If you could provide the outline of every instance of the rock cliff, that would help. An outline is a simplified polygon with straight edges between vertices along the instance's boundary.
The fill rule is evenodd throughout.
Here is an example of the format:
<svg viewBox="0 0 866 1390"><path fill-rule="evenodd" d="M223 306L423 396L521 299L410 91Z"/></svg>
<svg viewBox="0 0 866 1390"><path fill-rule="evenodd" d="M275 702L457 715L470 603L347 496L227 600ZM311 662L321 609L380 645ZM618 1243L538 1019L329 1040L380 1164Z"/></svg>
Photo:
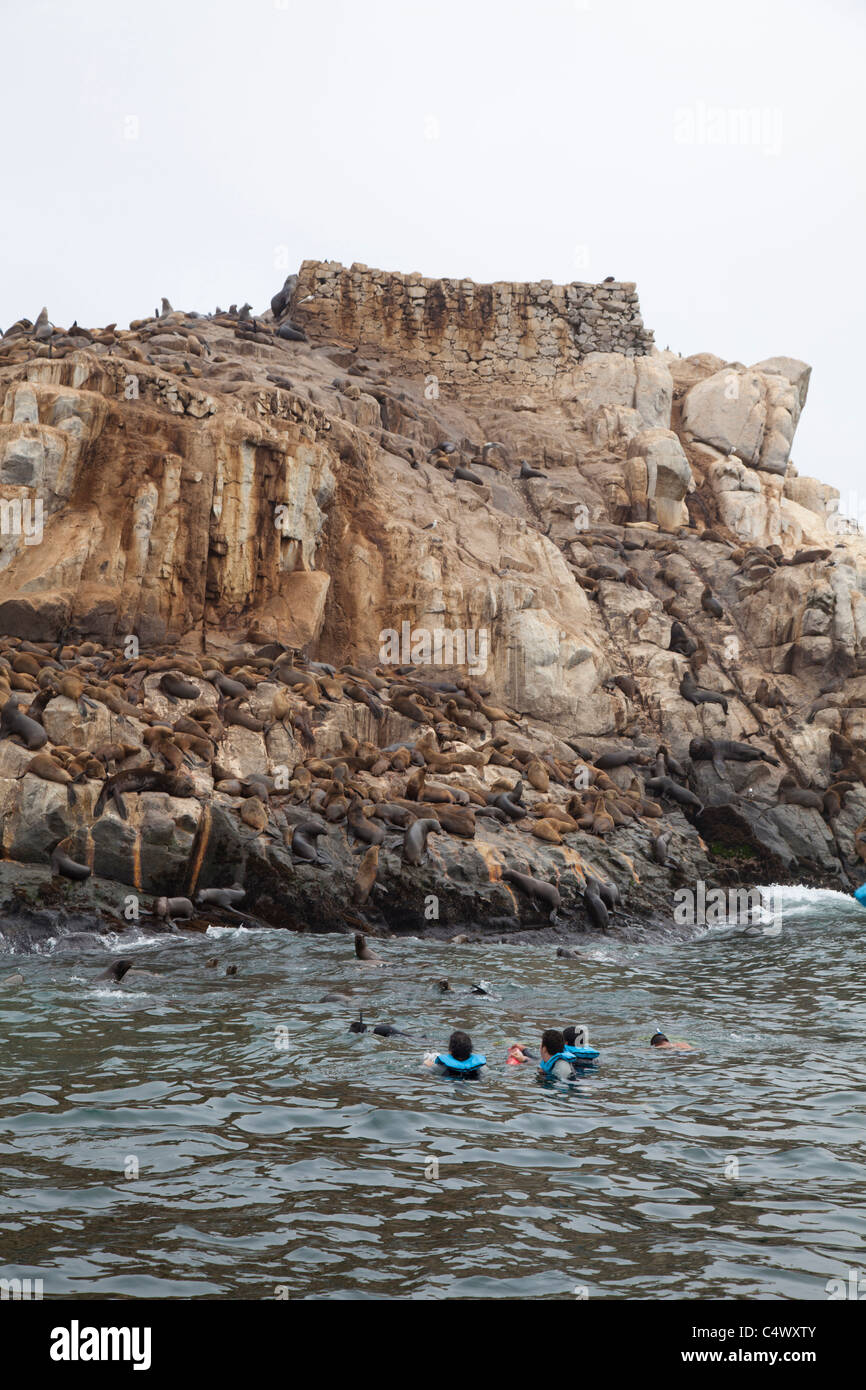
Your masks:
<svg viewBox="0 0 866 1390"><path fill-rule="evenodd" d="M631 284L472 286L305 261L264 314L164 312L124 328L66 329L21 319L0 341L0 676L7 708L31 712L68 779L41 780L10 713L0 751L3 858L44 865L60 840L103 882L148 895L192 890L242 873L256 915L286 925L450 930L491 920L513 931L548 915L501 879L510 866L559 887L556 929L587 925L586 877L617 883L628 920L664 915L676 883L793 877L845 887L860 882L866 795L866 547L838 516L835 490L798 474L790 455L811 369L784 356L749 365L653 350ZM381 847L376 894L359 904L348 807L404 801L406 768L390 764L395 745L451 792L418 805L487 805L515 790L518 813L475 817L471 832L436 833L418 865L401 855L399 816ZM132 767L170 770L182 758L191 794L143 789L95 815L104 777ZM314 863L291 851L300 813L323 817L326 853ZM164 672L187 673L197 695L178 699L163 689ZM264 787L264 829L242 816ZM694 806L658 783L656 773L688 791ZM80 906L92 882L63 890Z"/></svg>

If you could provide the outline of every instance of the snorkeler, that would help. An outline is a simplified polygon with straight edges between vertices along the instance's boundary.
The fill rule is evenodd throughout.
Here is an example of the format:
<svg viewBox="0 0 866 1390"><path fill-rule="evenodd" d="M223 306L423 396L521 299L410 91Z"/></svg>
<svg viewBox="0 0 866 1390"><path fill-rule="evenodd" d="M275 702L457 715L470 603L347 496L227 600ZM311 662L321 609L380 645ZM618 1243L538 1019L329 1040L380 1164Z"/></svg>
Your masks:
<svg viewBox="0 0 866 1390"><path fill-rule="evenodd" d="M439 1075L465 1076L471 1079L477 1077L481 1068L486 1064L486 1056L474 1053L470 1036L464 1032L457 1030L451 1034L447 1052L438 1054L430 1053L425 1056L424 1065L435 1068Z"/></svg>
<svg viewBox="0 0 866 1390"><path fill-rule="evenodd" d="M672 1040L668 1039L666 1035L659 1031L657 1031L650 1040L651 1046L658 1048L684 1051L689 1050L694 1050L691 1044L684 1040L678 1039Z"/></svg>
<svg viewBox="0 0 866 1390"><path fill-rule="evenodd" d="M569 1025L561 1031L564 1042L564 1050L574 1063L591 1063L600 1056L598 1049L588 1046L588 1031L584 1025Z"/></svg>

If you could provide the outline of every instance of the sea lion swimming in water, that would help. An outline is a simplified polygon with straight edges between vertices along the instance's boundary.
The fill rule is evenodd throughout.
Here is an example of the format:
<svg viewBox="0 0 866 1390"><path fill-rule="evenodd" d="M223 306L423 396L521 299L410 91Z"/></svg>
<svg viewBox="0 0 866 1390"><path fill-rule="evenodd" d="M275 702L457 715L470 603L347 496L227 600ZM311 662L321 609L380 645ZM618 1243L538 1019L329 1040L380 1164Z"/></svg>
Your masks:
<svg viewBox="0 0 866 1390"><path fill-rule="evenodd" d="M114 962L103 972L95 977L94 982L107 980L111 980L116 983L120 983L124 977L133 966L133 961L126 959L121 959Z"/></svg>
<svg viewBox="0 0 866 1390"><path fill-rule="evenodd" d="M364 963L377 966L384 966L385 962L373 952L366 942L365 936L357 931L354 935L354 949L356 958Z"/></svg>

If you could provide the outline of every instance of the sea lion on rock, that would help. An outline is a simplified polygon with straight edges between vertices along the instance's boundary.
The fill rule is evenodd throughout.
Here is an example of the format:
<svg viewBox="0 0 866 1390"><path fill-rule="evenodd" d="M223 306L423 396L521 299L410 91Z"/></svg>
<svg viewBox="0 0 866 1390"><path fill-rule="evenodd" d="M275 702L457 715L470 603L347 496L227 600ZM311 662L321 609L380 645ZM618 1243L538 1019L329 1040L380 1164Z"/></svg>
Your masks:
<svg viewBox="0 0 866 1390"><path fill-rule="evenodd" d="M83 881L91 876L92 870L88 865L77 863L59 849L60 841L54 848L51 854L50 860L52 871L55 875L59 875L74 881Z"/></svg>
<svg viewBox="0 0 866 1390"><path fill-rule="evenodd" d="M689 658L697 652L697 644L688 634L680 621L673 621L669 646L669 650Z"/></svg>
<svg viewBox="0 0 866 1390"><path fill-rule="evenodd" d="M597 892L592 890L591 885L597 882L593 879L587 879L586 886L584 890L583 898L590 916L595 926L604 929L609 925L609 915L607 907Z"/></svg>
<svg viewBox="0 0 866 1390"><path fill-rule="evenodd" d="M316 843L317 838L326 833L326 827L314 821L303 821L292 828L290 846L293 854L307 862L323 864L327 862L322 856Z"/></svg>
<svg viewBox="0 0 866 1390"><path fill-rule="evenodd" d="M502 874L502 880L513 885L530 898L541 901L553 911L561 907L561 897L557 888L552 884L512 869L505 869Z"/></svg>
<svg viewBox="0 0 866 1390"><path fill-rule="evenodd" d="M184 680L179 676L170 672L163 675L159 682L159 687L162 693L172 700L181 699L187 700L200 698L201 690L190 682Z"/></svg>
<svg viewBox="0 0 866 1390"><path fill-rule="evenodd" d="M722 606L718 599L714 596L709 586L706 586L701 597L701 603L702 609L713 617L720 618L724 617L724 611Z"/></svg>
<svg viewBox="0 0 866 1390"><path fill-rule="evenodd" d="M601 770L608 770L617 768L630 763L637 763L646 766L650 760L647 756L633 749L615 750L604 753L598 758L594 760L594 766Z"/></svg>
<svg viewBox="0 0 866 1390"><path fill-rule="evenodd" d="M228 909L234 909L246 896L246 890L236 882L229 888L211 888L199 890L196 896L196 905L213 905Z"/></svg>
<svg viewBox="0 0 866 1390"><path fill-rule="evenodd" d="M20 708L16 700L13 696L3 706L0 716L0 738L7 736L17 736L28 750L35 751L43 747L48 740L48 734L41 724L27 716Z"/></svg>
<svg viewBox="0 0 866 1390"><path fill-rule="evenodd" d="M680 786L669 777L655 777L647 780L646 785L650 790L659 792L678 802L679 804L693 808L697 814L701 814L704 808L698 797L688 789Z"/></svg>
<svg viewBox="0 0 866 1390"><path fill-rule="evenodd" d="M195 788L191 778L181 773L158 771L152 767L138 767L120 771L105 779L94 809L94 820L100 817L109 799L113 799L120 817L126 820L126 811L122 799L123 792L159 791L180 799L193 796Z"/></svg>
<svg viewBox="0 0 866 1390"><path fill-rule="evenodd" d="M801 788L792 774L788 773L781 779L778 789L779 798L782 803L813 809L823 812L824 804L822 795L810 789Z"/></svg>
<svg viewBox="0 0 866 1390"><path fill-rule="evenodd" d="M698 687L688 672L683 675L679 688L680 693L684 699L696 706L702 704L715 703L722 706L727 716L728 710L728 703L726 697L719 693Z"/></svg>
<svg viewBox="0 0 866 1390"><path fill-rule="evenodd" d="M692 738L689 748L689 756L694 761L711 761L720 778L724 777L724 760L743 762L763 761L774 766L780 766L779 760L761 749L755 748L745 743L729 740L702 738Z"/></svg>
<svg viewBox="0 0 866 1390"><path fill-rule="evenodd" d="M363 906L367 901L376 881L379 855L379 844L372 844L364 854L358 867L352 891L352 900L358 906Z"/></svg>
<svg viewBox="0 0 866 1390"><path fill-rule="evenodd" d="M155 900L152 910L153 915L159 918L164 919L172 923L175 918L187 920L195 916L195 908L191 900L185 897L168 897L162 896Z"/></svg>
<svg viewBox="0 0 866 1390"><path fill-rule="evenodd" d="M417 865L421 863L427 850L427 840L429 833L442 833L442 827L437 819L417 819L410 827L404 838L402 850L402 862L406 864Z"/></svg>

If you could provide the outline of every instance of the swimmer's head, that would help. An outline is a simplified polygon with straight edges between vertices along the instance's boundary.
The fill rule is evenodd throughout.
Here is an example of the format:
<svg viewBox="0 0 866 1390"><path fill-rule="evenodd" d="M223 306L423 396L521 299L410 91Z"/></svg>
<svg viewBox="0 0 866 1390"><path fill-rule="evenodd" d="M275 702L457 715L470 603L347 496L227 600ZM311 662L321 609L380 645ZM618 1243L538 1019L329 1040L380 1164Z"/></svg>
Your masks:
<svg viewBox="0 0 866 1390"><path fill-rule="evenodd" d="M452 1033L449 1042L449 1054L457 1061L466 1061L472 1054L472 1044L470 1036L464 1032L457 1030Z"/></svg>
<svg viewBox="0 0 866 1390"><path fill-rule="evenodd" d="M587 1042L586 1030L583 1025L570 1025L562 1030L562 1036L565 1044L569 1046L585 1046Z"/></svg>
<svg viewBox="0 0 866 1390"><path fill-rule="evenodd" d="M543 1033L541 1041L541 1052L543 1060L547 1061L550 1057L555 1056L563 1051L565 1045L564 1040L563 1033L556 1029L548 1029Z"/></svg>
<svg viewBox="0 0 866 1390"><path fill-rule="evenodd" d="M650 1041L652 1046L662 1046L669 1043L669 1039L662 1032L656 1032L652 1037Z"/></svg>

